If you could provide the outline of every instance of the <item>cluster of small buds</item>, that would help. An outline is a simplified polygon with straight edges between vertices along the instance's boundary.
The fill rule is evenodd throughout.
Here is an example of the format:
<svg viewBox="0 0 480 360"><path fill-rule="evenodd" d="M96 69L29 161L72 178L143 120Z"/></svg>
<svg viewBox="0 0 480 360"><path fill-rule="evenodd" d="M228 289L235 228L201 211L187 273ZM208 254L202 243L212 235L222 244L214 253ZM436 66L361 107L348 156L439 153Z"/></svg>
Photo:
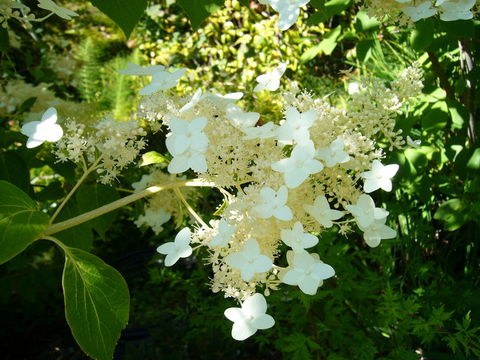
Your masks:
<svg viewBox="0 0 480 360"><path fill-rule="evenodd" d="M87 126L70 119L64 123L66 128L63 138L57 143L55 152L59 161L65 161L70 160L81 165L85 170L90 166L94 165L102 183L107 184L116 179L122 169L135 160L139 154L141 150L145 148L147 142L141 137L147 134L138 124L135 120L131 120L122 122L116 120L111 117L106 117L95 125L91 126Z"/></svg>
<svg viewBox="0 0 480 360"><path fill-rule="evenodd" d="M473 18L474 14L474 8L479 1L475 0L364 0L365 7L369 14L380 19L388 18L388 21L397 21L402 25L439 15L439 20L446 21L468 20Z"/></svg>
<svg viewBox="0 0 480 360"><path fill-rule="evenodd" d="M384 155L382 149L376 147L376 140L383 138L396 145L400 134L394 131L395 120L407 99L405 86L418 91L407 96L415 97L421 89L421 73L415 63L414 69L403 72L394 87L387 87L379 79L362 80L342 109L329 104L326 98L317 98L308 91L302 92L295 86L283 96L285 118L263 123L261 114L245 110L236 103L244 95L240 93L220 95L199 90L189 99L178 97L171 91L154 93L145 98L140 108L150 121L159 121L171 131L167 136L167 147L173 158L167 169L172 175L191 169L202 179L215 183L229 201L219 214L220 218L207 225L202 221L193 232L179 234L180 238L159 248L159 252L167 255L168 266L190 253L189 244L195 243L206 246L213 271L212 289L244 302L241 309L226 312L225 316L234 322L232 336L240 341L257 331L274 325L270 319L257 325L241 319L245 306L255 299L260 303L264 297L256 292L261 288L267 296L271 290L277 290L281 283L299 287L304 293L314 295L325 280L335 275L335 270L321 260L318 254L307 251L318 243L317 234L335 226L346 235L354 224L362 231L365 243L372 248L378 246L382 240L396 237L396 231L386 225L387 211L376 207L369 193L381 189L389 192L392 188L391 179L398 170L398 164L383 165L380 160ZM276 91L286 64L280 64L277 68L257 78L257 91ZM284 255L280 250L283 244L291 248ZM279 266L286 255L287 267Z"/></svg>

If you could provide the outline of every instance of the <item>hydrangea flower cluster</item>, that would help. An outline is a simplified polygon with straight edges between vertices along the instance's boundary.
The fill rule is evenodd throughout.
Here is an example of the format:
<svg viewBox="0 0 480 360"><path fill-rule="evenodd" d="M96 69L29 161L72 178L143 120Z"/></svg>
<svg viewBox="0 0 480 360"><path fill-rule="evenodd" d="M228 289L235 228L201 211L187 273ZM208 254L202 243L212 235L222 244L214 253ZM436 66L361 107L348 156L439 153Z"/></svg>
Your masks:
<svg viewBox="0 0 480 360"><path fill-rule="evenodd" d="M306 294L314 295L325 281L335 275L335 270L311 250L319 242L317 234L336 226L341 234L347 234L357 227L370 247L378 246L383 239L390 239L396 236L395 230L386 225L387 211L377 206L369 194L379 189L390 191L392 187L391 179L399 169L397 164L382 165L383 150L376 145L380 139L393 147L403 148L406 142L399 131L394 130L395 118L409 99L420 92L422 73L415 63L387 87L380 80L372 79L361 81L341 109L331 105L328 98L318 98L292 83L291 90L281 92L284 109L276 121L262 122L262 114L244 109L240 101L242 93L222 95L197 90L193 96L186 98L175 95L172 91L161 91L144 97L139 112L156 127L168 126L166 144L172 158L167 170L173 175L192 169L200 179L215 184L225 197L219 216L207 224L196 216L198 224L185 242L186 230L178 240L158 250L168 257L168 266L191 250L186 246L193 243L205 246L213 272L211 288L214 292L223 291L225 295L243 302L241 308L228 309L224 315L234 323L232 333L234 339L243 340L258 330L274 326L266 312L262 292L267 295L282 284L297 286ZM167 219L168 209L158 206L164 213L162 219ZM143 219L150 216L147 209Z"/></svg>
<svg viewBox="0 0 480 360"><path fill-rule="evenodd" d="M142 137L147 134L138 124L135 120L120 122L110 116L107 116L96 124L88 126L82 123L78 123L72 119L65 120L64 129L64 136L56 144L56 148L55 153L59 161L65 161L70 160L80 165L86 170L92 165L100 176L100 181L106 185L116 179L122 169L135 160L138 156L140 151L145 148L146 144Z"/></svg>
<svg viewBox="0 0 480 360"><path fill-rule="evenodd" d="M439 15L440 20L445 21L468 20L473 18L475 5L479 2L476 0L367 0L365 3L366 8L370 15L376 16L377 18L382 19L387 15L393 20L398 21L402 24L413 22ZM397 15L401 15L399 19Z"/></svg>

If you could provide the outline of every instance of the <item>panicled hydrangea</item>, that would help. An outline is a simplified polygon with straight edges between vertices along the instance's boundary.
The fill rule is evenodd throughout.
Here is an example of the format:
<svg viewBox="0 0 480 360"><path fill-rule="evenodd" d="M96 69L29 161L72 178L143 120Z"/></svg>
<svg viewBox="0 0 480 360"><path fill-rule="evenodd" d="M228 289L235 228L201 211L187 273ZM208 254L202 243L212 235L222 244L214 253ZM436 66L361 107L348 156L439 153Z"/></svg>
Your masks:
<svg viewBox="0 0 480 360"><path fill-rule="evenodd" d="M380 188L390 190L394 165L380 165L385 153L376 144L381 140L393 147L403 148L407 142L395 128L395 120L409 99L420 92L422 73L415 63L388 86L377 79L361 79L342 107L334 107L326 97L317 97L293 84L290 90L281 93L285 118L279 113L276 121L265 121L265 115L242 106L238 101L243 94L221 95L198 89L193 96L181 97L171 92L163 92L143 98L139 113L153 126L168 128L167 147L173 158L167 170L174 174L192 169L221 190L226 200L216 213L220 217L207 224L201 222L191 233L191 243L204 246L207 250L207 262L213 267L212 290L248 303L262 289L265 295L285 284L299 287L305 294L315 294L324 281L336 275L333 267L321 261L314 249L318 241L317 235L332 227L338 227L341 234L348 234L353 226L358 226L368 247L378 246L382 239L395 237L395 230L386 225L388 211L376 207L373 199L364 193ZM267 324L256 324L254 315L242 308L228 313L227 317L234 322L234 338L241 340L264 328ZM147 205L163 217L158 222L148 221L159 228L167 214L174 214L160 202L153 208L154 195ZM282 250L286 246L290 249L287 253L288 267L281 267ZM135 186L138 190L154 183L151 174L148 179ZM169 175L165 174L160 183L167 181ZM142 219L154 216L146 212Z"/></svg>

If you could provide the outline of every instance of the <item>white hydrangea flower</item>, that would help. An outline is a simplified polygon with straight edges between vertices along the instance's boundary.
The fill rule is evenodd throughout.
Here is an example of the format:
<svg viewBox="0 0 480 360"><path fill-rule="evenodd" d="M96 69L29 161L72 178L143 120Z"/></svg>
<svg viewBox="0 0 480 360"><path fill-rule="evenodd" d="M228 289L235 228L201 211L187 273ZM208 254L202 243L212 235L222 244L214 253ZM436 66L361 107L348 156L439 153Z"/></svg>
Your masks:
<svg viewBox="0 0 480 360"><path fill-rule="evenodd" d="M446 0L440 0L435 4L440 7L442 11L440 15L440 19L444 21L469 20L473 18L473 14L471 11L477 0Z"/></svg>
<svg viewBox="0 0 480 360"><path fill-rule="evenodd" d="M355 218L358 224L363 227L367 227L371 225L376 221L388 217L389 212L384 209L380 208L376 208L374 201L370 195L362 194L358 199L355 205L347 205L346 208Z"/></svg>
<svg viewBox="0 0 480 360"><path fill-rule="evenodd" d="M222 218L219 222L218 227L218 231L217 235L214 236L209 244L210 247L219 247L224 248L228 246L228 243L236 229L236 226L232 225L230 225L223 219Z"/></svg>
<svg viewBox="0 0 480 360"><path fill-rule="evenodd" d="M302 184L307 179L310 174L314 174L323 170L323 164L317 160L314 159L315 151L313 142L311 140L307 140L295 146L291 154L290 158L284 158L272 164L271 166L273 170L284 173L285 184L289 188L295 188Z"/></svg>
<svg viewBox="0 0 480 360"><path fill-rule="evenodd" d="M185 171L190 168L197 172L202 173L207 171L207 165L204 153L206 151L209 141L203 130L207 123L207 118L201 117L190 121L174 118L170 123L171 133L167 134L166 144L168 151L174 156L169 165L167 170L171 173L180 173Z"/></svg>
<svg viewBox="0 0 480 360"><path fill-rule="evenodd" d="M26 148L32 148L36 147L40 145L45 141L50 142L55 142L61 139L63 135L63 130L60 125L56 124L57 120L57 112L55 108L51 107L44 112L40 121L32 121L23 125L21 129L21 133L29 137L26 144Z"/></svg>
<svg viewBox="0 0 480 360"><path fill-rule="evenodd" d="M407 145L408 145L414 148L418 148L421 144L421 140L414 140L409 136L407 136L406 139Z"/></svg>
<svg viewBox="0 0 480 360"><path fill-rule="evenodd" d="M314 123L318 116L317 112L315 110L311 110L301 113L293 107L288 107L286 110L286 119L281 121L280 124L281 125L277 130L277 138L280 142L285 143L291 143L294 141L300 143L310 139L309 129Z"/></svg>
<svg viewBox="0 0 480 360"><path fill-rule="evenodd" d="M287 246L291 247L294 252L300 252L305 249L310 248L314 246L318 243L318 238L312 234L306 233L304 231L302 223L297 221L291 230L287 229L281 229L281 239Z"/></svg>
<svg viewBox="0 0 480 360"><path fill-rule="evenodd" d="M165 266L169 267L173 265L181 258L186 258L192 254L192 249L190 245L191 237L191 233L189 228L183 228L176 236L174 242L170 242L163 244L157 248L157 252L167 255L165 259Z"/></svg>
<svg viewBox="0 0 480 360"><path fill-rule="evenodd" d="M171 132L167 135L166 144L167 148L172 155L178 155L190 148L199 151L204 151L208 143L208 138L202 130L204 129L207 123L207 117L199 117L190 121L186 121L181 119L176 118L172 119L169 125Z"/></svg>
<svg viewBox="0 0 480 360"><path fill-rule="evenodd" d="M261 201L260 205L254 207L254 210L260 218L269 218L273 216L280 220L288 221L292 219L293 215L291 210L286 204L288 197L288 189L283 185L277 192L270 188L269 187L263 188L260 190Z"/></svg>
<svg viewBox="0 0 480 360"><path fill-rule="evenodd" d="M242 303L241 308L233 307L225 310L224 314L230 321L234 322L231 333L233 338L236 340L242 341L255 334L259 329L262 330L270 328L274 326L275 321L270 315L266 314L267 306L266 300L262 294L256 293L249 297Z"/></svg>
<svg viewBox="0 0 480 360"><path fill-rule="evenodd" d="M273 122L269 122L261 126L257 126L253 127L245 128L242 131L246 134L243 138L243 140L248 140L257 138L264 139L269 138L275 136L276 131L277 127Z"/></svg>
<svg viewBox="0 0 480 360"><path fill-rule="evenodd" d="M426 1L416 6L407 6L402 8L402 10L406 15L410 17L413 22L416 22L422 19L431 17L437 13L436 9L431 8L432 3L430 1Z"/></svg>
<svg viewBox="0 0 480 360"><path fill-rule="evenodd" d="M125 75L140 76L150 76L154 75L154 74L164 70L164 66L160 65L147 66L145 67L138 65L134 63L128 62L127 64L127 68L118 70L118 72Z"/></svg>
<svg viewBox="0 0 480 360"><path fill-rule="evenodd" d="M240 107L234 104L228 104L226 108L226 114L227 118L231 121L232 125L240 130L244 131L244 130L255 126L258 121L260 117L260 114L256 112L247 112L243 111Z"/></svg>
<svg viewBox="0 0 480 360"><path fill-rule="evenodd" d="M360 92L360 84L356 82L352 82L348 84L348 94L351 95L355 94ZM409 1L411 0L407 0Z"/></svg>
<svg viewBox="0 0 480 360"><path fill-rule="evenodd" d="M328 147L317 149L316 157L320 159L324 162L327 167L332 167L338 164L348 162L350 159L349 155L344 150L344 141L342 137L339 137L331 143Z"/></svg>
<svg viewBox="0 0 480 360"><path fill-rule="evenodd" d="M166 90L170 89L176 86L179 79L185 74L186 70L185 68L181 68L171 73L166 71L161 71L157 72L152 75L152 82L148 85L141 89L139 92L140 95L151 95L159 91Z"/></svg>
<svg viewBox="0 0 480 360"><path fill-rule="evenodd" d="M360 176L365 179L364 186L364 190L366 193L370 193L380 188L387 192L391 191L392 187L392 183L390 179L396 174L399 168L399 164L392 164L384 166L379 160L373 160L372 165L372 170L361 173Z"/></svg>
<svg viewBox="0 0 480 360"><path fill-rule="evenodd" d="M271 269L273 265L272 260L267 256L261 254L259 245L256 239L250 238L244 244L243 250L229 255L225 258L225 263L233 268L240 270L243 281L250 281L256 273L262 273Z"/></svg>
<svg viewBox="0 0 480 360"><path fill-rule="evenodd" d="M317 259L307 252L304 251L294 253L292 268L287 271L283 277L282 282L289 285L296 285L306 294L311 295L315 295L319 286L323 285L323 280L327 279L335 275L335 270L329 265L324 263L319 259Z"/></svg>
<svg viewBox="0 0 480 360"><path fill-rule="evenodd" d="M321 195L323 196L318 196L315 200L313 205L304 205L304 209L322 225L326 228L330 228L333 225L332 220L337 220L343 216L343 212L336 210L332 210L325 196Z"/></svg>
<svg viewBox="0 0 480 360"><path fill-rule="evenodd" d="M163 229L162 225L169 221L172 216L166 212L162 209L153 210L152 208L147 208L144 214L139 216L137 220L134 223L139 227L145 224L151 227L155 234L159 234Z"/></svg>
<svg viewBox="0 0 480 360"><path fill-rule="evenodd" d="M377 247L382 239L391 239L396 237L396 231L385 224L386 220L386 217L381 219L375 220L371 225L367 227L363 227L359 225L359 228L364 232L363 237L368 246L373 247Z"/></svg>
<svg viewBox="0 0 480 360"><path fill-rule="evenodd" d="M260 3L264 4L268 4L275 10L279 13L278 26L280 30L284 31L290 28L296 21L300 13L299 8L307 4L311 0L261 0Z"/></svg>
<svg viewBox="0 0 480 360"><path fill-rule="evenodd" d="M278 67L271 71L264 74L260 75L256 78L257 84L253 91L258 92L264 90L275 91L279 88L280 84L280 79L286 70L287 63L279 63Z"/></svg>
<svg viewBox="0 0 480 360"><path fill-rule="evenodd" d="M38 2L37 6L40 8L50 11L60 17L67 20L71 20L71 18L78 15L77 13L71 10L61 7L51 0L38 0Z"/></svg>
<svg viewBox="0 0 480 360"><path fill-rule="evenodd" d="M179 111L179 114L183 114L192 109L198 104L202 97L202 91L201 89L197 89L196 91L189 102L184 105Z"/></svg>

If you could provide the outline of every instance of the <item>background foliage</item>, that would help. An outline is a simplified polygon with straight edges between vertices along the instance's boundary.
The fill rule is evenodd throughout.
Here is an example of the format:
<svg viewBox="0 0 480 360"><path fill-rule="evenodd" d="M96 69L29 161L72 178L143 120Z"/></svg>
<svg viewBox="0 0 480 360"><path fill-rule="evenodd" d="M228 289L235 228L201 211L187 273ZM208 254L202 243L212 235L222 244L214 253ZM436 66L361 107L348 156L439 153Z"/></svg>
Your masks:
<svg viewBox="0 0 480 360"><path fill-rule="evenodd" d="M1 53L2 75L0 145L0 179L9 181L42 204L42 211L63 197L75 182L75 170L72 165L55 163L47 147L25 150L18 132L20 121L54 103L62 117L73 116L82 102L82 114L87 117L109 109L119 121L126 118L135 107L134 93L142 86L139 81L116 73L127 61L193 68L178 90L185 95L200 86L221 92L252 91L255 77L283 58L290 62L287 76L322 96L344 88L360 74L374 74L390 81L392 72L418 59L426 72L424 94L407 114L399 114L399 128L422 143L419 148L393 152L389 160L402 165L391 194L378 195L376 200L387 204L392 217L398 222L398 236L374 249L366 248L359 233L347 239L333 232L323 235L315 251L338 273L313 298L287 286L269 296L269 305L278 325L240 344L230 338L230 325L221 314L232 302L213 295L207 285L209 272L202 264L202 253L179 262L173 269L159 266L155 246L172 238L177 230L172 222L160 236L132 225L143 204L137 203L99 221L79 226L58 237L68 246L93 252L120 272L127 281L131 297L130 321L115 350L114 359L196 358L247 359L420 359L480 359L479 235L480 195L480 150L474 124L479 115L479 66L473 61L479 57L480 22L473 20L445 24L431 19L418 22L414 29L401 29L382 25L345 0L314 1L297 27L280 34L269 11L255 2L227 1L225 9L216 1L203 1L200 11L179 0L150 4L129 40L109 18L83 2L67 2L67 6L82 14L72 23L52 18L28 32L12 23L9 48ZM1 350L4 359L76 359L84 357L70 334L65 319L60 281L63 258L61 250L45 242L37 242L0 268ZM65 219L90 209L95 205L81 200L95 192L98 206L115 199L140 178L143 170L131 167L113 188L97 186L91 177L59 218ZM213 212L219 199L204 193L196 207L207 218ZM244 101L254 101L257 108L273 113L281 107L262 96ZM148 150L162 150L159 140L151 137ZM128 34L133 27L110 15ZM93 2L102 10L103 1ZM30 344L18 348L11 344Z"/></svg>

